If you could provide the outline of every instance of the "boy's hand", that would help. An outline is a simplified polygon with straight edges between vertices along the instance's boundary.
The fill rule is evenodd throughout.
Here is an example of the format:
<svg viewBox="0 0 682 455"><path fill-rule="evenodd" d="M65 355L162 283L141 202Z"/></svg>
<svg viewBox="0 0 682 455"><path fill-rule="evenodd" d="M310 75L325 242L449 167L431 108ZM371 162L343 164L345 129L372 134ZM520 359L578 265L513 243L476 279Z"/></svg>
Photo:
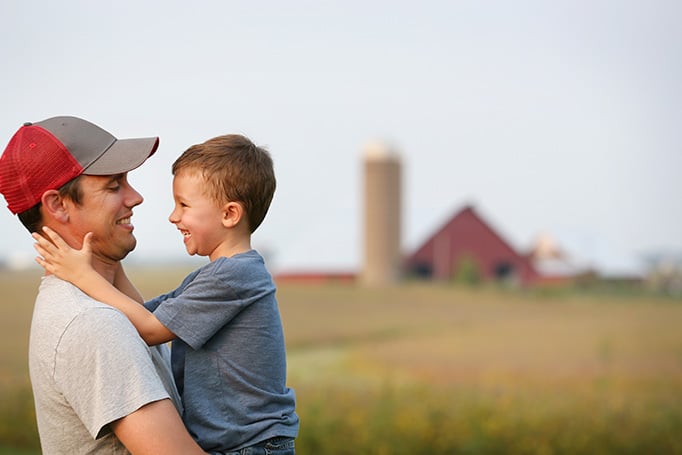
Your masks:
<svg viewBox="0 0 682 455"><path fill-rule="evenodd" d="M33 233L32 236L36 242L33 246L40 255L34 259L40 265L48 272L79 287L87 278L89 273L96 273L91 264L91 243L92 233L90 232L84 236L82 249L78 250L71 248L56 232L45 226L42 230L48 238L46 238L37 233Z"/></svg>

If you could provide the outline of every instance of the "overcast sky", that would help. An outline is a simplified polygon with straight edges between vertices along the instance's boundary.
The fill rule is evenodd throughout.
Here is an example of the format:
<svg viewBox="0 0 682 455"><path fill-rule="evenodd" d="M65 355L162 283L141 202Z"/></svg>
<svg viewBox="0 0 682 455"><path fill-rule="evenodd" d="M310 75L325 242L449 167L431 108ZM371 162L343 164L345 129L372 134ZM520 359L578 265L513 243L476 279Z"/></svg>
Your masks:
<svg viewBox="0 0 682 455"><path fill-rule="evenodd" d="M362 242L361 162L363 147L371 140L385 140L401 153L404 165L403 248L411 252L460 208L471 203L517 250L527 250L539 234L547 231L572 253L612 272L637 268L644 253L682 250L682 177L682 2L676 0L420 1L155 1L4 1L0 3L3 24L0 45L0 139L4 147L21 123L61 115L77 115L100 125L118 137L161 136L160 150L129 179L146 198L133 217L139 247L130 257L136 261L185 257L181 236L167 220L171 207L171 162L189 146L220 134L241 133L269 149L274 157L279 186L269 214L254 238L254 246L266 253L274 270L359 268ZM0 211L0 253L9 257L34 256L29 235L7 209Z"/></svg>

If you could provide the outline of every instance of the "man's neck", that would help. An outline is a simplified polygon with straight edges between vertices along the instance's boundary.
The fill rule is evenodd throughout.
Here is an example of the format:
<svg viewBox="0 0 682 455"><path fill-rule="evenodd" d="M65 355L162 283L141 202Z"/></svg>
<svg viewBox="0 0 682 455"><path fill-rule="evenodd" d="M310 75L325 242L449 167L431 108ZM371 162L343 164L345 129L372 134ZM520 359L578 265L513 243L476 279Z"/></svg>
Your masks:
<svg viewBox="0 0 682 455"><path fill-rule="evenodd" d="M96 257L92 257L92 267L101 275L108 281L113 284L115 276L116 271L119 265L118 263L112 263L101 260Z"/></svg>

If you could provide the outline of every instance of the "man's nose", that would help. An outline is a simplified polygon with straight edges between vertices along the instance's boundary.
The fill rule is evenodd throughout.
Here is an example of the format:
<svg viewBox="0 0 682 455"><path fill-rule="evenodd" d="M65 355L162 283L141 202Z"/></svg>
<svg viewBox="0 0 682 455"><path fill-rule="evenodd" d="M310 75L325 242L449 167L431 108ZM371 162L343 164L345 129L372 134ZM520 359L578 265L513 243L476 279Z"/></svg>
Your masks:
<svg viewBox="0 0 682 455"><path fill-rule="evenodd" d="M132 207L139 205L143 202L144 199L140 193L132 187L133 186L128 185L128 191L126 197L126 205Z"/></svg>

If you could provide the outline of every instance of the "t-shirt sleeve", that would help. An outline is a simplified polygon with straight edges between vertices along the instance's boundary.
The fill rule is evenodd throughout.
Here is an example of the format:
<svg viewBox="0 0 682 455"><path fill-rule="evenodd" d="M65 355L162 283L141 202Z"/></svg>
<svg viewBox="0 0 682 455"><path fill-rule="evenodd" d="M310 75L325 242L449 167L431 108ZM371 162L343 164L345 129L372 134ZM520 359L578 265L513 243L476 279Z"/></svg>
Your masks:
<svg viewBox="0 0 682 455"><path fill-rule="evenodd" d="M228 271L216 266L203 271L192 278L177 296L167 298L160 303L154 312L159 321L163 324L177 336L194 349L199 349L221 328L236 316L248 303L241 298L232 284L235 278Z"/></svg>
<svg viewBox="0 0 682 455"><path fill-rule="evenodd" d="M93 308L82 313L72 322L62 338L57 349L54 375L56 384L93 437L98 438L110 432L110 423L132 413L146 404L170 397L154 367L148 347L122 313L110 308Z"/></svg>
<svg viewBox="0 0 682 455"><path fill-rule="evenodd" d="M179 287L165 294L160 295L144 303L145 308L153 313L161 303L170 298L177 297L188 284L192 282L200 271L200 269L194 271L187 276L185 278Z"/></svg>

